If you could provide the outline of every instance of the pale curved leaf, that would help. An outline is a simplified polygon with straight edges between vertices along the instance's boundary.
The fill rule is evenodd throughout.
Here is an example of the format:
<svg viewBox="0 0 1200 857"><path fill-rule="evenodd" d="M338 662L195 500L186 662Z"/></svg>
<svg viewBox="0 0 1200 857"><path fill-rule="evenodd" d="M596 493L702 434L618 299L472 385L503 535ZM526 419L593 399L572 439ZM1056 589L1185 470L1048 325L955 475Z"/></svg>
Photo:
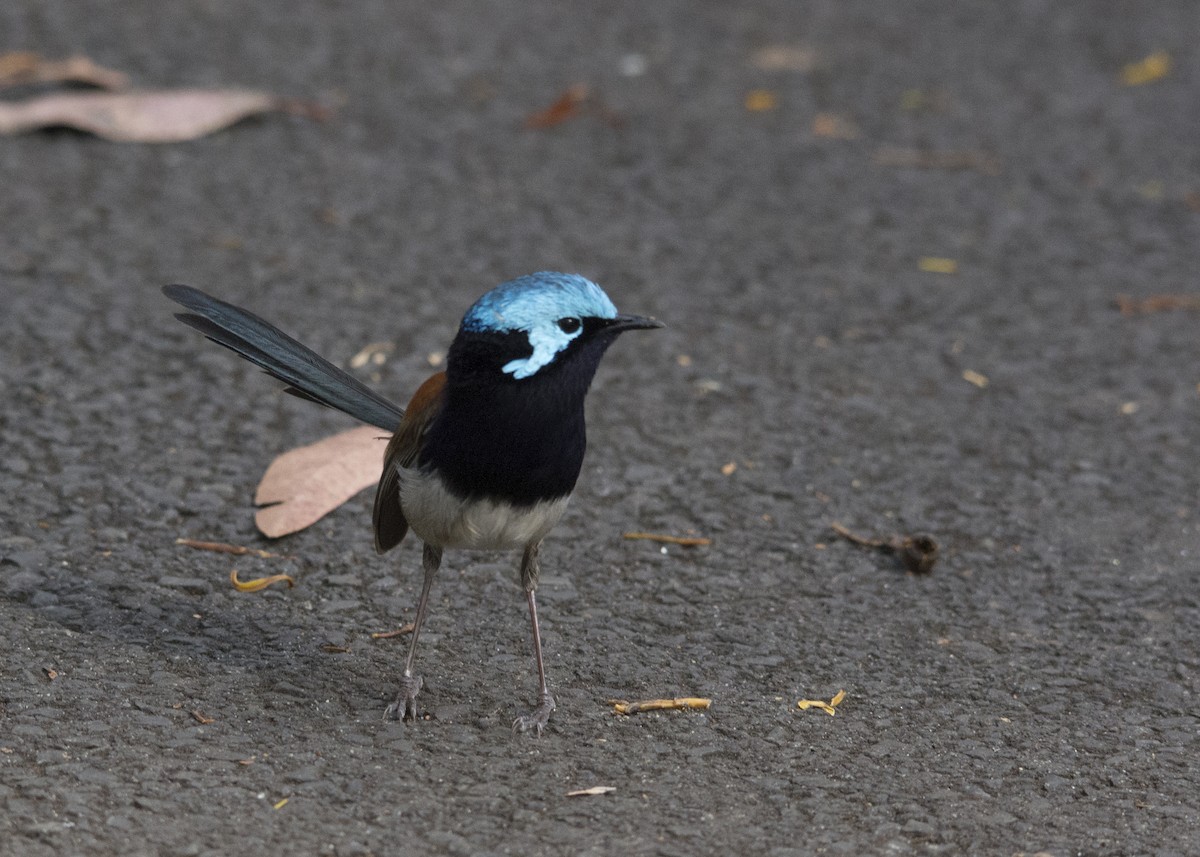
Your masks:
<svg viewBox="0 0 1200 857"><path fill-rule="evenodd" d="M382 473L384 452L389 438L378 428L362 426L286 452L276 458L267 469L256 491L255 503L260 506L255 518L259 530L272 539L306 528L347 501L362 490L378 483Z"/></svg>
<svg viewBox="0 0 1200 857"><path fill-rule="evenodd" d="M52 127L69 127L118 142L162 143L192 140L225 128L245 118L265 112L296 109L292 102L265 91L243 89L181 89L177 90L130 90L113 92L57 93L11 102L0 102L0 134L12 135Z"/></svg>

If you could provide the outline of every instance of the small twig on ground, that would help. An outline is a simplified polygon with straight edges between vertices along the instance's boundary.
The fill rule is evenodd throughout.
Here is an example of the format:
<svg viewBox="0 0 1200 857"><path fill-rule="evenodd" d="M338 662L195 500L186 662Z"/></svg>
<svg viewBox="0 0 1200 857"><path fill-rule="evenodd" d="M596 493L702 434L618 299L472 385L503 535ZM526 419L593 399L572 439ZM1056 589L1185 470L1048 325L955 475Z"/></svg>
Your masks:
<svg viewBox="0 0 1200 857"><path fill-rule="evenodd" d="M281 555L258 549L224 543L203 541L178 537L174 542L179 545L190 547L195 549L234 555L250 555L262 558L279 558Z"/></svg>
<svg viewBox="0 0 1200 857"><path fill-rule="evenodd" d="M930 534L896 535L885 538L869 538L854 533L835 520L830 526L841 537L856 544L897 556L908 571L917 574L927 574L931 571L938 558L940 549L936 540Z"/></svg>
<svg viewBox="0 0 1200 857"><path fill-rule="evenodd" d="M663 710L694 709L704 710L711 707L711 699L690 697L683 698L658 699L630 702L623 700L609 700L608 704L612 705L616 714L627 715L648 711Z"/></svg>
<svg viewBox="0 0 1200 857"><path fill-rule="evenodd" d="M414 623L407 623L399 628L391 631L383 632L374 632L370 634L371 639L389 639L398 637L412 633L415 627Z"/></svg>
<svg viewBox="0 0 1200 857"><path fill-rule="evenodd" d="M661 543L685 546L706 546L712 544L712 539L705 537L687 537L640 532L625 532L622 537L628 540L647 540Z"/></svg>
<svg viewBox="0 0 1200 857"><path fill-rule="evenodd" d="M1115 302L1118 309L1123 316L1129 316L1179 310L1200 310L1200 295L1172 294L1160 294L1138 299L1124 295L1117 296Z"/></svg>
<svg viewBox="0 0 1200 857"><path fill-rule="evenodd" d="M999 175L1001 164L1000 159L994 154L980 150L933 150L883 146L873 154L873 163L878 166L902 168L936 169L947 170L976 170L987 175Z"/></svg>

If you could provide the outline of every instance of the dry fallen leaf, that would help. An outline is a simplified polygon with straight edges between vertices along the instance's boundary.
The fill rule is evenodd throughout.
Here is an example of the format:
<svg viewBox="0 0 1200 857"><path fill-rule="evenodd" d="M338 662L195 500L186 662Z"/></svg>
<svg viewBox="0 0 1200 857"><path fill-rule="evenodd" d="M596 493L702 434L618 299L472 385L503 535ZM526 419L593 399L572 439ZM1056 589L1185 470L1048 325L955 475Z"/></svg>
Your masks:
<svg viewBox="0 0 1200 857"><path fill-rule="evenodd" d="M283 574L277 574L245 581L239 580L237 570L233 569L230 574L230 580L235 589L241 592L255 592L260 591L276 583L286 582L289 588L294 587L294 580L291 576Z"/></svg>
<svg viewBox="0 0 1200 857"><path fill-rule="evenodd" d="M810 708L817 708L832 716L836 715L836 707L844 700L846 693L844 689L838 692L828 703L822 700L818 700L802 699L798 701L797 706L800 710L806 710Z"/></svg>
<svg viewBox="0 0 1200 857"><path fill-rule="evenodd" d="M43 667L43 672L46 676L48 680L53 681L58 678L59 674L54 668L47 667Z"/></svg>
<svg viewBox="0 0 1200 857"><path fill-rule="evenodd" d="M315 117L321 115L318 108L261 91L236 89L182 89L178 90L130 90L121 92L59 93L10 102L0 102L0 135L12 135L52 127L69 127L118 142L163 143L192 140L222 129L250 116L273 111L304 113Z"/></svg>
<svg viewBox="0 0 1200 857"><path fill-rule="evenodd" d="M267 537L275 538L304 529L366 488L377 483L382 473L387 438L379 428L364 426L337 434L310 445L288 451L276 458L267 469L256 491L255 503L260 506L255 519L258 527Z"/></svg>
<svg viewBox="0 0 1200 857"><path fill-rule="evenodd" d="M611 793L617 790L615 786L594 786L588 788L571 791L566 793L568 797L591 796L603 795Z"/></svg>
<svg viewBox="0 0 1200 857"><path fill-rule="evenodd" d="M111 90L124 89L129 85L129 77L124 73L99 66L87 57L75 56L62 60L49 60L36 53L21 51L0 55L0 88L47 83L66 83L83 84Z"/></svg>
<svg viewBox="0 0 1200 857"><path fill-rule="evenodd" d="M704 710L711 707L711 699L703 698L686 697L687 698L659 699L630 702L623 700L608 700L609 704L613 706L615 714L630 715L646 711L688 709L697 709Z"/></svg>

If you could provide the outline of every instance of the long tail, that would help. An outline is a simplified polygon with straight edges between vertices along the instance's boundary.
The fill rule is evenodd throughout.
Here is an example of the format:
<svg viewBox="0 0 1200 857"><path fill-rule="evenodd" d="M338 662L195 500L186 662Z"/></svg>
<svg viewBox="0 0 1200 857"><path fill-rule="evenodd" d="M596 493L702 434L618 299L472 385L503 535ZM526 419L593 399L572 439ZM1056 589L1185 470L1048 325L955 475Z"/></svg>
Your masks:
<svg viewBox="0 0 1200 857"><path fill-rule="evenodd" d="M353 377L254 314L215 298L197 289L182 285L167 285L162 293L193 312L176 314L176 318L205 335L209 339L232 350L288 385L286 392L339 410L363 422L391 432L396 430L404 414L404 410L376 393Z"/></svg>

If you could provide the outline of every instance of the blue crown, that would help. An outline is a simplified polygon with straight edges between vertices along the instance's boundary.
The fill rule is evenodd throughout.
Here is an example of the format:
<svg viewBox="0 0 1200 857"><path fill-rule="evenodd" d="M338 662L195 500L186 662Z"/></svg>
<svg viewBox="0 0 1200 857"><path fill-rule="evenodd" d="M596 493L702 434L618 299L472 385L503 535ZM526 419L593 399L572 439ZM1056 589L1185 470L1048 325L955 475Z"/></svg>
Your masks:
<svg viewBox="0 0 1200 857"><path fill-rule="evenodd" d="M505 332L523 330L532 332L539 324L567 317L611 319L617 317L617 308L599 286L579 275L554 272L538 272L501 284L485 294L467 311L462 322L462 329L475 332Z"/></svg>

